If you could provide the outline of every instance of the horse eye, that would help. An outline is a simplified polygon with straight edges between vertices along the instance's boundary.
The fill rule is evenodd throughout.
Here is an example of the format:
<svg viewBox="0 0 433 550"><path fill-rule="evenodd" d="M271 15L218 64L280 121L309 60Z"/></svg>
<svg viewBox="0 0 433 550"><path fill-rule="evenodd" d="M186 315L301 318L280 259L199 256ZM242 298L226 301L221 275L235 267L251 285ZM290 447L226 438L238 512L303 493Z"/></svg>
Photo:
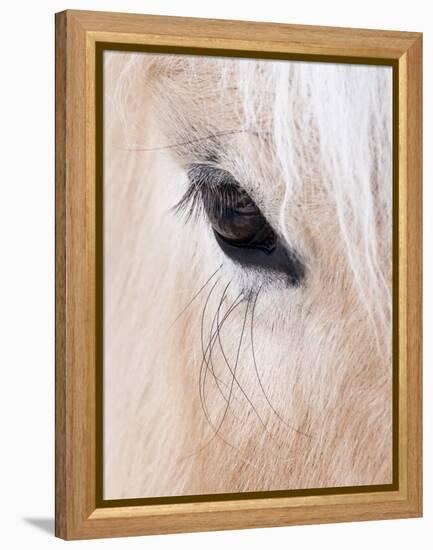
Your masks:
<svg viewBox="0 0 433 550"><path fill-rule="evenodd" d="M284 273L287 277L290 284L295 286L299 284L304 276L304 266L296 253L285 246L254 201L229 172L208 165L198 164L192 164L187 172L191 185L187 193L176 207L181 209L189 204L190 213L197 207L203 208L212 228L215 239L222 250L230 259L246 267L252 267L274 272Z"/></svg>
<svg viewBox="0 0 433 550"><path fill-rule="evenodd" d="M269 255L274 249L276 242L276 235L260 210L245 191L238 186L230 183L214 194L212 202L205 201L203 205L216 237L230 245L241 248L258 249Z"/></svg>

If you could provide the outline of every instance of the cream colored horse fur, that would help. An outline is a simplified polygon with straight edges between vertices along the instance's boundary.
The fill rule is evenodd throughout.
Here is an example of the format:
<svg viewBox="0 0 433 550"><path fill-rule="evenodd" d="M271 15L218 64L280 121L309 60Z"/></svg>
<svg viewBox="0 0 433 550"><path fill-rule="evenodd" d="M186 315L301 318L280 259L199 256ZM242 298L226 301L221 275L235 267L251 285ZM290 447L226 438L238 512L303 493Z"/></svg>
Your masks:
<svg viewBox="0 0 433 550"><path fill-rule="evenodd" d="M390 483L392 479L391 236L392 159L391 140L391 68L373 66L194 57L112 52L105 54L104 183L104 498L117 498L258 491ZM302 256L307 276L299 287L289 287L280 278L235 264L219 249L205 215L188 220L172 210L187 188L187 167L199 161L228 170L253 198L275 230Z"/></svg>

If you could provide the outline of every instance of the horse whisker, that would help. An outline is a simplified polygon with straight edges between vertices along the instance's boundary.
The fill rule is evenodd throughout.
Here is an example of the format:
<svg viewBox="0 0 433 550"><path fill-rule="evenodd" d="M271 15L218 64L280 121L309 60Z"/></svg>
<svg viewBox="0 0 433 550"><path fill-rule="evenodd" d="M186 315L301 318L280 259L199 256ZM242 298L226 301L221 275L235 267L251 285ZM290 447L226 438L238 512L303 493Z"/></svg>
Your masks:
<svg viewBox="0 0 433 550"><path fill-rule="evenodd" d="M187 304L176 317L169 327L168 326L168 331L186 311L192 304L197 297L198 297L208 284L218 272L221 268L223 264L221 264L217 269L201 287Z"/></svg>
<svg viewBox="0 0 433 550"><path fill-rule="evenodd" d="M280 421L290 429L294 431L300 435L302 435L311 439L312 437L310 434L306 433L295 427L286 422L276 410L271 403L269 398L264 388L260 374L258 369L254 345L254 318L256 306L258 299L259 295L263 285L262 284L257 292L253 303L251 317L251 327L250 331L251 341L251 348L254 368L259 385L263 395L267 403L273 412Z"/></svg>
<svg viewBox="0 0 433 550"><path fill-rule="evenodd" d="M216 430L216 434L218 434L225 420L228 409L233 391L233 387L236 376L236 371L238 364L240 353L241 348L244 334L248 311L251 299L251 294L250 292L245 310L245 313L238 347L233 373L227 404L224 410L222 418ZM208 445L211 440L207 443Z"/></svg>
<svg viewBox="0 0 433 550"><path fill-rule="evenodd" d="M210 298L220 279L218 279L213 285L210 290L204 305L201 317L201 331L200 329L201 337L201 347L202 351L203 359L200 366L199 377L199 394L201 406L204 414L210 425L213 425L211 421L207 410L206 405L203 399L202 390L202 378L203 364L206 363L206 353L204 343L204 323L207 307L209 303Z"/></svg>
<svg viewBox="0 0 433 550"><path fill-rule="evenodd" d="M259 413L257 409L243 388L236 376L234 376L234 380L239 389L249 404L262 426L265 431L267 432L271 439L273 439L279 448L280 450L281 448L280 444L269 430L266 424ZM233 371L228 360L221 340L220 333L218 333L219 346L225 362L232 376L234 375Z"/></svg>
<svg viewBox="0 0 433 550"><path fill-rule="evenodd" d="M217 327L210 340L205 351L202 347L203 357L200 368L199 380L199 384L200 392L203 385L203 394L205 381L202 383L201 377L202 377L203 366L205 363L206 367L205 376L208 369L209 371L209 363L205 356L208 352L211 354L214 345L216 341L216 335L228 317L232 312L243 301L238 301L242 293L234 300L234 301L230 307L225 314L221 322L217 324ZM209 423L213 429L215 428L214 424L210 420L208 414L206 417ZM219 387L222 396L227 402L227 399L225 395ZM203 340L201 345L204 346ZM202 394L201 397L202 400Z"/></svg>

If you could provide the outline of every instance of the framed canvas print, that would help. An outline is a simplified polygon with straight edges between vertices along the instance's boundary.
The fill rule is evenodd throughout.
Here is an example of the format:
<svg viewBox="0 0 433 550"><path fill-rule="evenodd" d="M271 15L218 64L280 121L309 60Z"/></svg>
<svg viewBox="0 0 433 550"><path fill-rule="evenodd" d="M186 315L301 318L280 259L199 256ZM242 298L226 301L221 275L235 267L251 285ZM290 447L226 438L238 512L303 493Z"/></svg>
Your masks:
<svg viewBox="0 0 433 550"><path fill-rule="evenodd" d="M421 276L422 36L418 33L317 27L76 11L56 14L56 535L71 539L421 516L422 507L421 460Z"/></svg>

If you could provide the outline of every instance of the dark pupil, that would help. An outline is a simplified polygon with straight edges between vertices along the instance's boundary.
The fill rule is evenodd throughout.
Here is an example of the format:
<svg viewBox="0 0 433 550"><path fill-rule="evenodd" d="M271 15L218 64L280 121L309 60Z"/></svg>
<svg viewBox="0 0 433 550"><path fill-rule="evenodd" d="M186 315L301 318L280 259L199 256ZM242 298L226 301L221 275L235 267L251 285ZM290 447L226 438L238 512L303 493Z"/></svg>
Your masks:
<svg viewBox="0 0 433 550"><path fill-rule="evenodd" d="M231 174L225 170L202 164L192 164L187 172L191 183L190 191L185 195L188 201L192 195L193 205L199 200L206 213L213 230L216 241L225 254L234 261L245 267L250 267L285 274L289 285L298 286L304 277L305 271L304 265L297 254L282 243L258 207L249 195L239 184Z"/></svg>
<svg viewBox="0 0 433 550"><path fill-rule="evenodd" d="M258 249L270 253L275 246L276 236L269 224L257 206L245 190L241 188L231 174L223 170L203 165L193 165L189 171L189 177L196 183L198 179L202 184L202 200L205 211L214 230L220 238L233 246L252 248Z"/></svg>
<svg viewBox="0 0 433 550"><path fill-rule="evenodd" d="M235 245L240 246L246 246L265 249L271 251L274 245L274 233L264 217L258 208L246 192L238 187L232 185L222 190L214 195L214 204L210 207L205 206L206 213L214 229L222 238Z"/></svg>

